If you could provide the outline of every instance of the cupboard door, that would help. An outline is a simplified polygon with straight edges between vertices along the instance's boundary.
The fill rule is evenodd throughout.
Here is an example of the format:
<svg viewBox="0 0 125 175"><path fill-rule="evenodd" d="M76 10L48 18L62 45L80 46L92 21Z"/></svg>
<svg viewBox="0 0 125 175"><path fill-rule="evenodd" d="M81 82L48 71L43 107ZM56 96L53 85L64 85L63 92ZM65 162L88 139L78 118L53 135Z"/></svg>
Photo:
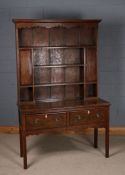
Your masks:
<svg viewBox="0 0 125 175"><path fill-rule="evenodd" d="M86 50L85 59L86 64L85 62L86 65L85 70L85 82L92 82L97 80L97 64L96 49L94 48L87 48Z"/></svg>
<svg viewBox="0 0 125 175"><path fill-rule="evenodd" d="M21 50L19 55L20 63L20 84L23 85L31 85L32 83L33 78L32 75L32 59L30 50Z"/></svg>

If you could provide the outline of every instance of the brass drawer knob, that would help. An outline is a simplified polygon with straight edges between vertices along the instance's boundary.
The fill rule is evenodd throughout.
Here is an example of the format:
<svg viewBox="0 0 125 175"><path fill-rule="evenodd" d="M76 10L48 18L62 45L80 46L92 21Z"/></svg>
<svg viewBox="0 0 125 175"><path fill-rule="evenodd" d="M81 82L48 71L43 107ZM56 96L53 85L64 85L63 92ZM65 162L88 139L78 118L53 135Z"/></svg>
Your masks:
<svg viewBox="0 0 125 175"><path fill-rule="evenodd" d="M46 113L45 116L46 120L48 117Z"/></svg>
<svg viewBox="0 0 125 175"><path fill-rule="evenodd" d="M35 122L33 123L38 124L39 120L40 119L35 119Z"/></svg>
<svg viewBox="0 0 125 175"><path fill-rule="evenodd" d="M60 121L59 120L59 118L56 118L56 122Z"/></svg>
<svg viewBox="0 0 125 175"><path fill-rule="evenodd" d="M81 120L81 116L79 115L77 115L77 119L80 120Z"/></svg>
<svg viewBox="0 0 125 175"><path fill-rule="evenodd" d="M90 114L90 110L87 111L88 115Z"/></svg>
<svg viewBox="0 0 125 175"><path fill-rule="evenodd" d="M96 113L96 117L99 118L100 118L100 114L98 113Z"/></svg>

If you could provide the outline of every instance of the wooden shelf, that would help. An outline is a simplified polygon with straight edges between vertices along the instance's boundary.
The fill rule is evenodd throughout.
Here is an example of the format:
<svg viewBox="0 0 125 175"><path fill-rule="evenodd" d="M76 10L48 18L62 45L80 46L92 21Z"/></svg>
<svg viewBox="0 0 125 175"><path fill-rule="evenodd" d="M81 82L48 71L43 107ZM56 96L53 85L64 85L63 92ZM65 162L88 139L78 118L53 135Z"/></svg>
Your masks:
<svg viewBox="0 0 125 175"><path fill-rule="evenodd" d="M51 105L54 108L71 108L76 106L79 107L83 107L84 105L88 107L88 105L93 105L93 106L98 104L102 105L101 104L108 106L106 105L110 105L105 101L101 99L97 98L96 99L88 100L81 99L69 100L64 100L60 101L60 103L57 102L59 101L55 102L49 102L47 103L39 101L39 100L35 102L30 102L30 104L24 105L28 102L21 102L20 105L22 108L20 108L27 112L30 108L34 109L35 111L35 109L39 110L37 109L42 110L43 108L46 109L50 109Z"/></svg>
<svg viewBox="0 0 125 175"><path fill-rule="evenodd" d="M20 88L32 88L34 86L32 85L20 85Z"/></svg>
<svg viewBox="0 0 125 175"><path fill-rule="evenodd" d="M38 87L47 86L60 86L73 85L80 85L85 84L83 82L79 82L73 83L74 82L70 83L51 83L38 85L34 85L34 87Z"/></svg>
<svg viewBox="0 0 125 175"><path fill-rule="evenodd" d="M80 64L58 64L56 65L34 65L34 68L41 68L39 67L48 68L52 68L55 67L53 68L57 67L60 68L58 67L62 68L69 67L83 67L88 65Z"/></svg>
<svg viewBox="0 0 125 175"><path fill-rule="evenodd" d="M51 49L78 49L91 48L96 48L96 45L84 45L80 46L25 46L19 47L20 50L33 49L38 49L42 48Z"/></svg>
<svg viewBox="0 0 125 175"><path fill-rule="evenodd" d="M81 84L86 85L93 84L97 84L97 82L95 81L93 82L85 82L87 83L83 82L75 82L65 83L67 82L63 83L52 83L40 84L28 85L24 85L22 86L21 84L20 88L24 88L33 87L41 87L45 86L43 87L48 86L60 86L73 85L83 85Z"/></svg>

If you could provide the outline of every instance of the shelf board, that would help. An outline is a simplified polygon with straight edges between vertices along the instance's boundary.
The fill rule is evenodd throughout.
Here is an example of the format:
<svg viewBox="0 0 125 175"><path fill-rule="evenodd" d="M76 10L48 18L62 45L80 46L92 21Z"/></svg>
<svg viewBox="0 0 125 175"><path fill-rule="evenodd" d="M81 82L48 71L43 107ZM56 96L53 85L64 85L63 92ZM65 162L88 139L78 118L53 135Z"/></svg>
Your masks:
<svg viewBox="0 0 125 175"><path fill-rule="evenodd" d="M81 46L23 46L19 47L20 50L31 49L38 49L42 48L51 49L77 49L90 48L94 48L97 46L95 45L83 45Z"/></svg>
<svg viewBox="0 0 125 175"><path fill-rule="evenodd" d="M34 68L40 68L38 67L48 68L59 67L57 68L61 67L59 68L72 67L83 67L88 65L80 64L58 64L56 65L34 65Z"/></svg>
<svg viewBox="0 0 125 175"><path fill-rule="evenodd" d="M34 86L32 85L20 85L20 88L32 88Z"/></svg>
<svg viewBox="0 0 125 175"><path fill-rule="evenodd" d="M64 85L62 86L71 85L80 85L85 83L81 82L77 82L73 83L74 82L70 83L51 83L38 85L34 85L34 87L39 87L52 86L61 86Z"/></svg>
<svg viewBox="0 0 125 175"><path fill-rule="evenodd" d="M97 84L97 81L94 81L90 82L84 82L85 85L93 84Z"/></svg>
<svg viewBox="0 0 125 175"><path fill-rule="evenodd" d="M23 104L34 104L36 102L32 100L21 100L20 103Z"/></svg>
<svg viewBox="0 0 125 175"><path fill-rule="evenodd" d="M94 105L92 106L99 104L109 105L109 103L105 103L107 102L100 99L97 97L90 100L91 99L79 99L65 100L65 99L59 102L58 101L56 102L44 102L39 100L31 103L29 104L26 103L28 102L20 102L20 104L19 104L22 110L23 109L25 111L29 111L29 109L38 109L36 110L50 109L51 107L54 108L62 108L63 106L63 110L65 107L65 109L75 107L73 106L77 107L76 106L82 107L88 105L86 106L90 105Z"/></svg>
<svg viewBox="0 0 125 175"><path fill-rule="evenodd" d="M56 83L51 83L41 84L27 85L21 85L20 88L24 88L35 87L45 87L49 86L47 87L56 86L61 86L74 85L80 85L84 84L82 85L93 84L97 84L97 82L95 81L93 82L86 82L88 83L82 82L72 82L66 83L68 82Z"/></svg>

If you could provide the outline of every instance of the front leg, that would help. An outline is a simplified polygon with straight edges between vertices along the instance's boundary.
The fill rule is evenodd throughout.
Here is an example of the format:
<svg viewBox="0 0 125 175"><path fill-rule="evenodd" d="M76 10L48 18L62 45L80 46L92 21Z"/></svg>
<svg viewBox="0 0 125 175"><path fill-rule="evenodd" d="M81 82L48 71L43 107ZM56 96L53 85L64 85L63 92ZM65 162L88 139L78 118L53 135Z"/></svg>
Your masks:
<svg viewBox="0 0 125 175"><path fill-rule="evenodd" d="M23 157L23 141L22 132L21 128L19 128L19 132L20 142L20 157Z"/></svg>
<svg viewBox="0 0 125 175"><path fill-rule="evenodd" d="M108 158L109 156L109 129L108 125L105 129L105 157Z"/></svg>
<svg viewBox="0 0 125 175"><path fill-rule="evenodd" d="M98 148L98 128L94 128L94 147L97 148Z"/></svg>
<svg viewBox="0 0 125 175"><path fill-rule="evenodd" d="M23 146L23 157L24 165L24 169L27 169L27 154L26 141L26 136L23 132L22 136Z"/></svg>

